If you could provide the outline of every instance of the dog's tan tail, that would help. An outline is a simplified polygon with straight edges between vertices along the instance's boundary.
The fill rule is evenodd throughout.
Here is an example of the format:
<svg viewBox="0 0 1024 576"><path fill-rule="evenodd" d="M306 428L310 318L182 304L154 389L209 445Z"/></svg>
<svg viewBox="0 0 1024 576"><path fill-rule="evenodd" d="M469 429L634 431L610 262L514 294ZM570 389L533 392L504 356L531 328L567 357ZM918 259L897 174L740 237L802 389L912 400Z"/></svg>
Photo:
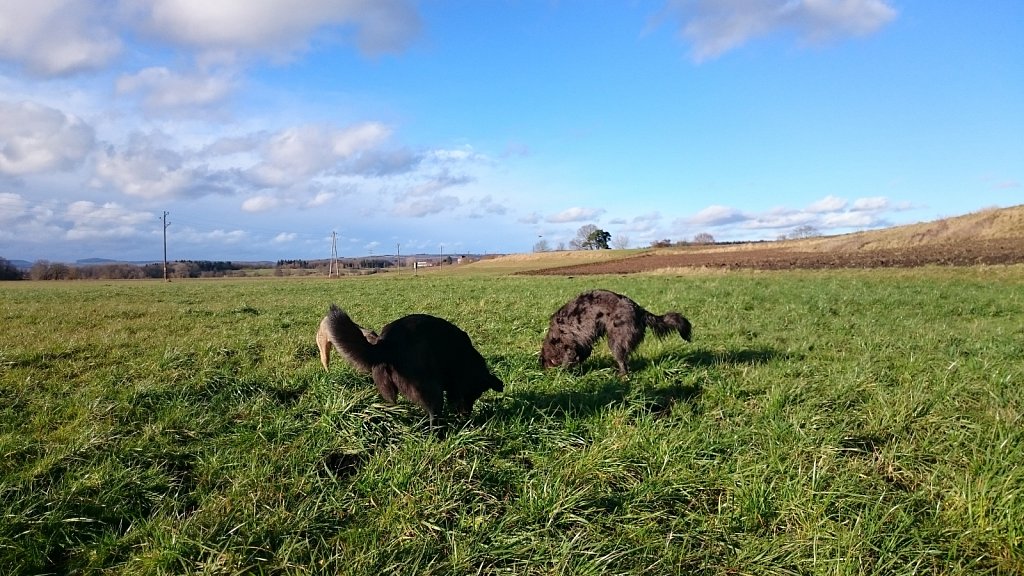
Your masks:
<svg viewBox="0 0 1024 576"><path fill-rule="evenodd" d="M331 344L356 367L364 372L370 372L374 364L380 364L379 353L375 345L378 338L376 333L365 329L356 324L343 310L332 304L328 313L321 322L317 334L317 343L320 353L321 362L326 369L329 363L330 350Z"/></svg>
<svg viewBox="0 0 1024 576"><path fill-rule="evenodd" d="M670 312L660 316L647 312L645 318L646 325L660 338L674 332L678 333L685 341L691 341L692 327L687 318L675 312Z"/></svg>
<svg viewBox="0 0 1024 576"><path fill-rule="evenodd" d="M328 330L328 317L325 315L319 326L316 335L316 341L319 352L320 360L322 365L325 370L329 370L330 352L332 345Z"/></svg>

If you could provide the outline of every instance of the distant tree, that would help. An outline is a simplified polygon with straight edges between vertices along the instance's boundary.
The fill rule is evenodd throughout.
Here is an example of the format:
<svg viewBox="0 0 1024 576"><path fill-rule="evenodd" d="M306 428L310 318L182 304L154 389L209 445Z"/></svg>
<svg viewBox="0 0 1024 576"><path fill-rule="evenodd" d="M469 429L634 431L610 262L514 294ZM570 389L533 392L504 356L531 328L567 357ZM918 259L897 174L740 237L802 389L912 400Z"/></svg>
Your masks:
<svg viewBox="0 0 1024 576"><path fill-rule="evenodd" d="M74 279L76 276L75 269L63 263L55 263L50 265L50 276L56 280L61 280Z"/></svg>
<svg viewBox="0 0 1024 576"><path fill-rule="evenodd" d="M705 232L702 232L695 235L693 241L696 244L714 244L715 240L713 236L709 233Z"/></svg>
<svg viewBox="0 0 1024 576"><path fill-rule="evenodd" d="M13 264L5 258L0 258L0 281L9 280L20 280L24 278L20 270Z"/></svg>
<svg viewBox="0 0 1024 576"><path fill-rule="evenodd" d="M29 278L32 280L44 280L53 279L50 275L50 262L47 260L37 260L32 265L29 271Z"/></svg>
<svg viewBox="0 0 1024 576"><path fill-rule="evenodd" d="M797 239L817 237L821 235L817 228L811 225L803 225L794 229L790 234L790 238Z"/></svg>
<svg viewBox="0 0 1024 576"><path fill-rule="evenodd" d="M574 239L570 241L570 248L576 250L589 249L588 242L589 237L599 230L595 224L587 224L579 228Z"/></svg>
<svg viewBox="0 0 1024 576"><path fill-rule="evenodd" d="M662 240L656 240L651 242L650 247L655 248L664 248L669 247L673 244L670 239L664 239Z"/></svg>
<svg viewBox="0 0 1024 576"><path fill-rule="evenodd" d="M559 241L559 242L556 247L557 252L558 251L566 251L566 245L564 241Z"/></svg>
<svg viewBox="0 0 1024 576"><path fill-rule="evenodd" d="M548 242L542 238L536 242L533 247L533 252L544 252L551 251Z"/></svg>
<svg viewBox="0 0 1024 576"><path fill-rule="evenodd" d="M610 249L609 242L611 239L611 235L609 232L599 229L597 229L589 234L584 245L586 248L595 250L604 249Z"/></svg>
<svg viewBox="0 0 1024 576"><path fill-rule="evenodd" d="M628 249L630 245L630 238L623 234L619 234L614 237L612 242L612 246L616 249Z"/></svg>

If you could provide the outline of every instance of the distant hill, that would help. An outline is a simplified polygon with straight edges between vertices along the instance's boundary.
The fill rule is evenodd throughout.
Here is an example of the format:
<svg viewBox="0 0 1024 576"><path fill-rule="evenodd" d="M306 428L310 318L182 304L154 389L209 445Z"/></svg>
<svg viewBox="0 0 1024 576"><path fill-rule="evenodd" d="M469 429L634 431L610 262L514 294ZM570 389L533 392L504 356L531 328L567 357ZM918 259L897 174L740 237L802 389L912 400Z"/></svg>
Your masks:
<svg viewBox="0 0 1024 576"><path fill-rule="evenodd" d="M33 263L25 260L8 260L9 263L19 270L26 271L30 269Z"/></svg>
<svg viewBox="0 0 1024 576"><path fill-rule="evenodd" d="M1019 239L1024 240L1024 204L1012 207L987 209L965 215L945 218L927 222L841 235L780 242L781 244L794 249L833 251L853 251L887 249L900 249L968 242Z"/></svg>
<svg viewBox="0 0 1024 576"><path fill-rule="evenodd" d="M834 236L764 242L676 246L670 248L633 251L601 251L621 254L620 258L609 257L602 261L572 263L548 254L537 255L528 262L520 262L520 272L559 275L595 274L618 274L689 268L732 269L748 268L770 270L843 268L888 268L932 265L957 266L1022 264L1024 260L1024 205L1009 208L989 209L966 215L915 224Z"/></svg>

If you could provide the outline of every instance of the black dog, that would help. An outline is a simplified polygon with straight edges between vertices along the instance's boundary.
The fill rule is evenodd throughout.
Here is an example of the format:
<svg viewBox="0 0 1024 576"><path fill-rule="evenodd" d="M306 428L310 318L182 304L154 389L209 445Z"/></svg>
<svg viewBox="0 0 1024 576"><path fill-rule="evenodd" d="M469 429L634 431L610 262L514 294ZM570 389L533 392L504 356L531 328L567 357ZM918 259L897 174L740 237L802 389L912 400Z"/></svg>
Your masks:
<svg viewBox="0 0 1024 576"><path fill-rule="evenodd" d="M474 347L468 335L452 323L440 318L423 314L407 315L384 326L375 342L342 310L333 304L321 325L331 343L358 368L371 373L378 391L385 400L394 404L398 392L426 410L432 423L443 411L445 396L461 416L469 416L476 400L488 389L503 391L503 382L490 373L484 359Z"/></svg>
<svg viewBox="0 0 1024 576"><path fill-rule="evenodd" d="M607 335L609 348L618 365L621 377L628 374L628 357L644 339L646 328L650 327L659 338L676 331L686 342L691 340L691 324L686 318L673 311L660 316L650 313L628 297L606 290L594 290L581 294L567 303L552 315L548 331L541 348L540 365L544 368L556 366L573 366L581 363L589 357L596 342L603 336Z"/></svg>

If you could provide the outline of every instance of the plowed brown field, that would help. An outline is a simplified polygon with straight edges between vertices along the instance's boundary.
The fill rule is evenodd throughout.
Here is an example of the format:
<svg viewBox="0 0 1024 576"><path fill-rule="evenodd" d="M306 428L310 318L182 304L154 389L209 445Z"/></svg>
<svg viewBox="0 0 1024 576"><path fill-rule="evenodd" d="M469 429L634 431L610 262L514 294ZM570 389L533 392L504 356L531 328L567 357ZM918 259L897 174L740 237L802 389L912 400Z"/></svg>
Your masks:
<svg viewBox="0 0 1024 576"><path fill-rule="evenodd" d="M622 274L677 268L756 269L766 270L907 267L930 265L964 266L1024 263L1024 237L1020 238L971 240L948 243L896 248L864 250L809 251L770 242L735 246L724 249L717 247L695 247L667 252L654 251L629 258L539 270L525 273L555 275Z"/></svg>

